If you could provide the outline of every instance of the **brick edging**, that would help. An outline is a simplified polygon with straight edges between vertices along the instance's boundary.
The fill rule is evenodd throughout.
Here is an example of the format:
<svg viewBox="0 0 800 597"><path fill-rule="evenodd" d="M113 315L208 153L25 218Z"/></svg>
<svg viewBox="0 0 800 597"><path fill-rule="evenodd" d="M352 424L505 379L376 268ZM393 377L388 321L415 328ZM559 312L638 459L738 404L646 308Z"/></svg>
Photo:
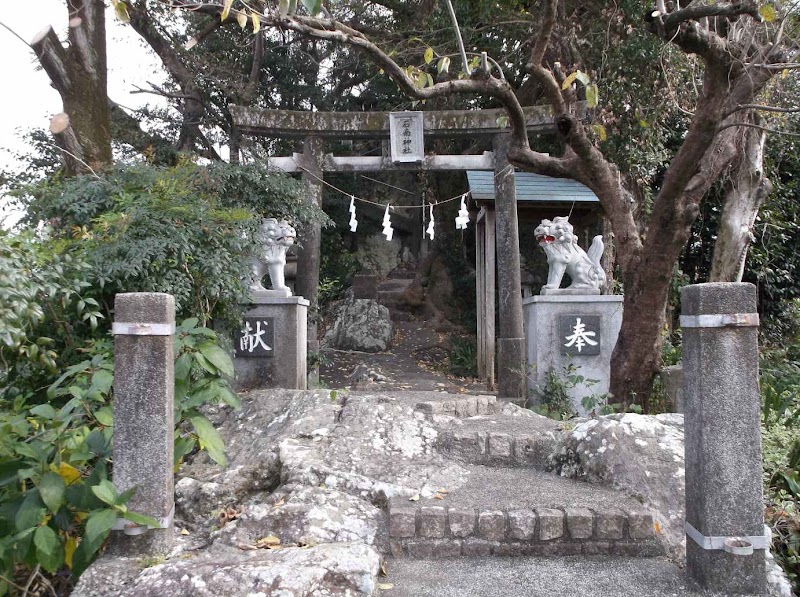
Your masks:
<svg viewBox="0 0 800 597"><path fill-rule="evenodd" d="M394 556L429 557L504 555L594 555L607 554L646 557L663 555L664 549L656 534L652 515L645 511L614 508L598 511L582 508L479 509L432 505L400 506L391 503L388 514L390 546Z"/></svg>

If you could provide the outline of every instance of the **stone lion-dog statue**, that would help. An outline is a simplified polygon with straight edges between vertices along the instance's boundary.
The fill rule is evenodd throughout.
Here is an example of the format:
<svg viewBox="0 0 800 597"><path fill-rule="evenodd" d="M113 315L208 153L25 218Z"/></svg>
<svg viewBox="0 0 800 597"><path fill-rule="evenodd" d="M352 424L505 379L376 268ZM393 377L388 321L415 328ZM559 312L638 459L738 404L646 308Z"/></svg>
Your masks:
<svg viewBox="0 0 800 597"><path fill-rule="evenodd" d="M266 290L261 282L265 274L269 273L273 291L286 296L291 296L291 290L285 283L286 254L290 246L294 244L296 233L295 229L285 221L279 221L274 218L265 218L262 222L261 229L264 241L264 245L259 253L252 258L252 270L254 280L249 289L251 292L258 291L262 292Z"/></svg>
<svg viewBox="0 0 800 597"><path fill-rule="evenodd" d="M567 217L555 217L552 221L544 218L534 233L538 243L545 251L549 268L547 282L540 294L601 294L606 282L606 275L600 264L600 258L604 250L602 235L595 236L587 254L577 243L577 238ZM571 284L565 289L559 289L565 272L570 276Z"/></svg>

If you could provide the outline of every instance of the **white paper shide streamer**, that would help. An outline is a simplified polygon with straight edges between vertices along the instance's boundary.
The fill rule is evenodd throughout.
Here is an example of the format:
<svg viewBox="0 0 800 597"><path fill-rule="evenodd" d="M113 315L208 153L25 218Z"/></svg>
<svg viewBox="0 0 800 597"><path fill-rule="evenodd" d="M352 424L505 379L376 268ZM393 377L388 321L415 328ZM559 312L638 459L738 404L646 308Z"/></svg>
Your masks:
<svg viewBox="0 0 800 597"><path fill-rule="evenodd" d="M455 225L457 229L465 230L469 221L469 214L465 202L466 197L466 193L461 196L460 209L458 215L455 219Z"/></svg>
<svg viewBox="0 0 800 597"><path fill-rule="evenodd" d="M426 230L426 234L428 234L430 240L433 241L435 234L435 223L433 210L433 206L431 203L430 208L430 216L428 225Z"/></svg>
<svg viewBox="0 0 800 597"><path fill-rule="evenodd" d="M387 241L391 241L393 234L393 229L391 225L390 215L389 212L390 206L387 204L383 220L383 230L382 232L385 236Z"/></svg>
<svg viewBox="0 0 800 597"><path fill-rule="evenodd" d="M351 194L350 201L349 211L351 215L349 223L351 233L352 232L356 232L358 224L356 217L355 197Z"/></svg>

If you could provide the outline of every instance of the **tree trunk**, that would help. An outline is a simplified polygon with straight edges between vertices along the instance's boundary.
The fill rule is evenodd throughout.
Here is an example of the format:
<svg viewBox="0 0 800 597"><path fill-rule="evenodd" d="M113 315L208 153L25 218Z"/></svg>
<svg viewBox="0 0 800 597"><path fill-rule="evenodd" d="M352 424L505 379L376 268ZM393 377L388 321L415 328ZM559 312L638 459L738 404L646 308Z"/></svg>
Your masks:
<svg viewBox="0 0 800 597"><path fill-rule="evenodd" d="M31 46L55 88L62 97L63 111L67 115L74 139L82 148L82 162L74 159L64 160L67 173L72 175L90 170L97 171L111 164L112 160L110 126L110 112L107 93L107 72L105 18L105 5L103 0L70 0L70 16L68 35L69 46L64 47L51 27L46 28L33 39Z"/></svg>
<svg viewBox="0 0 800 597"><path fill-rule="evenodd" d="M211 143L202 132L200 125L206 112L202 97L193 72L186 66L185 61L176 48L156 29L144 1L127 3L131 26L145 41L159 57L164 67L181 89L181 102L179 107L183 120L177 145L179 151L191 151L195 149L195 141L203 148L210 159L221 159Z"/></svg>
<svg viewBox="0 0 800 597"><path fill-rule="evenodd" d="M719 229L714 248L710 276L710 282L741 282L753 227L758 211L772 189L772 183L765 177L763 165L763 154L767 131L753 128L746 128L741 131L741 141L742 145L732 170L719 223Z"/></svg>

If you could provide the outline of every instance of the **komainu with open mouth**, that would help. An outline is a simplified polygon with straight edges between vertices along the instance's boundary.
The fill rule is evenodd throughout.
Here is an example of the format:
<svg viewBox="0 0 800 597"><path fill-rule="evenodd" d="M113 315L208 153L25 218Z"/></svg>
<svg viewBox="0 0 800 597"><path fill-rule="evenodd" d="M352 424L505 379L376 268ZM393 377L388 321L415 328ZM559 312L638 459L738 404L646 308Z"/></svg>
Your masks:
<svg viewBox="0 0 800 597"><path fill-rule="evenodd" d="M571 284L566 290L576 294L601 294L606 282L606 276L599 261L604 249L602 235L595 236L587 254L577 243L577 238L567 217L556 217L552 220L544 219L534 231L538 243L545 251L549 267L547 284L542 288L542 294L556 294L565 272L570 276Z"/></svg>

